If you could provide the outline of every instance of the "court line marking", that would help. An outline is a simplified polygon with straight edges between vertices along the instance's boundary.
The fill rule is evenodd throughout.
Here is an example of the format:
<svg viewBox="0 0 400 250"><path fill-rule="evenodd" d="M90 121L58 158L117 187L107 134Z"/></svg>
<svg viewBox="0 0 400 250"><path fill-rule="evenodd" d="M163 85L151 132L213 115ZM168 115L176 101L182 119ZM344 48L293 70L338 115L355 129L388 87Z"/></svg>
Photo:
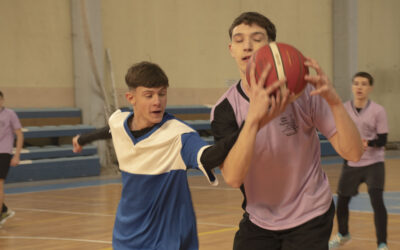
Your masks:
<svg viewBox="0 0 400 250"><path fill-rule="evenodd" d="M13 208L13 210L20 211L18 210L27 211L41 212L50 213L68 214L81 215L90 216L94 216L113 217L116 215L114 214L106 214L94 213L76 212L69 211L55 210L39 209L17 208Z"/></svg>
<svg viewBox="0 0 400 250"><path fill-rule="evenodd" d="M75 241L80 242L95 243L108 244L112 244L112 242L110 241L97 240L79 239L69 238L51 237L33 236L0 236L0 239L18 239L37 240L50 240L69 241Z"/></svg>
<svg viewBox="0 0 400 250"><path fill-rule="evenodd" d="M66 214L92 216L115 217L115 214L108 214L94 213L76 212L57 210L37 209L17 208L13 208L14 210L19 211L31 211L35 212L52 213ZM233 227L236 225L228 224L213 223L209 222L197 221L197 224L202 225L218 226L223 227Z"/></svg>
<svg viewBox="0 0 400 250"><path fill-rule="evenodd" d="M51 237L47 237L37 236L39 237L31 236L0 236L0 239L16 239L37 240L48 240L69 241L82 242L91 243L108 244L112 244L112 241L97 240L79 239L69 238ZM229 231L238 230L238 227L233 227L231 228L227 228L199 233L198 232L198 236L204 236L206 235L220 233ZM363 241L375 242L376 240L375 239L356 237L353 236L352 239ZM388 243L391 244L400 244L400 241L394 240L389 240Z"/></svg>

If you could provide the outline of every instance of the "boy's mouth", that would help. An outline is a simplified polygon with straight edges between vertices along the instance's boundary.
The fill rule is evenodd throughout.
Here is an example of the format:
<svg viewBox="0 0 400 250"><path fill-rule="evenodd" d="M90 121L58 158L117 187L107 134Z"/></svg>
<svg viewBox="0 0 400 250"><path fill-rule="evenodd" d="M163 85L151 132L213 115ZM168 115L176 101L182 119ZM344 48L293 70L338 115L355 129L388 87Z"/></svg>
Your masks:
<svg viewBox="0 0 400 250"><path fill-rule="evenodd" d="M249 60L251 56L244 56L246 57L242 57L243 62L244 61L248 61Z"/></svg>

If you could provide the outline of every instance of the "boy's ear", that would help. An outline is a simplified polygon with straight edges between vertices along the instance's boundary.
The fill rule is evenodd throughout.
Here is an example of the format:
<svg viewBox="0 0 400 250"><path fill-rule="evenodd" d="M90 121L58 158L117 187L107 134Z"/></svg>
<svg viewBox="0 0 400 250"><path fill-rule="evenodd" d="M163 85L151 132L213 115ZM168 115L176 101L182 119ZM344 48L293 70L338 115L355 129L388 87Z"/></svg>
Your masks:
<svg viewBox="0 0 400 250"><path fill-rule="evenodd" d="M229 42L228 47L229 51L232 57L233 57L232 51L231 46L232 48L232 44L230 43Z"/></svg>
<svg viewBox="0 0 400 250"><path fill-rule="evenodd" d="M133 91L129 91L125 93L125 97L128 102L132 105L134 105L135 101L135 92Z"/></svg>

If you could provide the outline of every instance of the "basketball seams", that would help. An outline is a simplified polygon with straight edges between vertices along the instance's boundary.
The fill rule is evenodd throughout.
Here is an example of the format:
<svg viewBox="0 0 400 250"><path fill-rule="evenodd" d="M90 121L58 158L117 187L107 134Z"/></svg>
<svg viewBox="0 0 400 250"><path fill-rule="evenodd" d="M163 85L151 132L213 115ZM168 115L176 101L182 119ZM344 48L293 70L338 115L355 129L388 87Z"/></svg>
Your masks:
<svg viewBox="0 0 400 250"><path fill-rule="evenodd" d="M255 77L258 81L267 63L271 63L271 70L266 79L264 85L267 87L277 80L281 80L286 76L286 81L284 85L282 85L280 89L282 93L289 89L297 95L299 95L305 87L307 83L304 79L304 75L308 73L308 68L304 64L304 57L300 51L288 44L272 42L259 49L259 50L252 55L246 69L246 78L250 85L250 67L251 63L255 63Z"/></svg>
<svg viewBox="0 0 400 250"><path fill-rule="evenodd" d="M279 80L283 79L286 76L284 68L283 61L281 55L279 46L275 42L271 42L269 45L270 51L271 49L272 56L274 60L275 67L278 79ZM287 86L287 82L283 85L281 85L280 91L281 89L281 94L286 90Z"/></svg>

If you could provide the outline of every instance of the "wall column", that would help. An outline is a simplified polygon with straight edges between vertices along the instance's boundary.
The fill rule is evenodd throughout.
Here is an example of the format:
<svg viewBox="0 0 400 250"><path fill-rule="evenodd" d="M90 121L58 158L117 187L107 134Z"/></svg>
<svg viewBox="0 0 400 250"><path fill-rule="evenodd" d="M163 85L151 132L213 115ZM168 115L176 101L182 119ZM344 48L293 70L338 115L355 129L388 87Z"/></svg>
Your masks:
<svg viewBox="0 0 400 250"><path fill-rule="evenodd" d="M357 29L357 0L332 0L333 8L333 82L338 93L344 102L352 98L350 85L352 76L358 71L357 37L358 36Z"/></svg>
<svg viewBox="0 0 400 250"><path fill-rule="evenodd" d="M95 0L83 0L86 12L87 24L83 17L82 12L83 6L81 0L71 0L72 33L73 51L74 87L75 95L75 105L82 110L82 118L84 124L92 125L98 127L102 127L106 124L106 120L104 108L104 102L101 96L101 90L96 83L95 76L92 63L97 67L99 81L103 81L104 57L104 53L101 19L101 1ZM105 143L99 142L97 145L103 167L106 161L105 157L106 153ZM86 23L90 34L93 55L87 48L87 41L85 37L85 28ZM90 61L90 56L94 56L94 60Z"/></svg>

